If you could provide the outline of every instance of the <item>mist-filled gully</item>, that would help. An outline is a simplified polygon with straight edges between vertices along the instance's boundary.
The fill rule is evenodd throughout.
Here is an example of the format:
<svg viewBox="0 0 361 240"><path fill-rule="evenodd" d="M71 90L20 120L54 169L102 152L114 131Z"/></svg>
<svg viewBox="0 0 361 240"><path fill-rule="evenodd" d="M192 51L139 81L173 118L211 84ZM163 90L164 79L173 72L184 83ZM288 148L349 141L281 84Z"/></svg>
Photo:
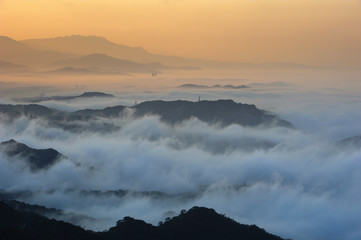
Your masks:
<svg viewBox="0 0 361 240"><path fill-rule="evenodd" d="M68 122L72 127L56 124L50 118L21 115L9 121L8 116L1 114L0 129L2 142L13 139L34 149L53 148L64 156L46 169L32 170L20 155L8 156L2 151L0 158L0 197L13 198L30 203L62 209L65 214L54 216L94 230L105 230L125 216L132 216L155 224L167 217L178 214L181 209L187 209L195 205L213 208L242 223L258 225L276 234L295 239L359 239L361 235L361 209L360 204L361 159L360 144L351 141L337 142L346 137L352 127L359 125L353 121L358 113L349 111L349 115L337 116L341 121L350 122L349 126L339 128L330 136L323 135L324 129L343 125L331 119L323 119L312 116L299 106L300 112L297 116L304 114L305 119L318 119L319 131L311 131L314 127L299 129L274 125L244 126L233 124L225 126L218 123L207 123L193 117L171 125L156 115L137 116L134 110L127 110L116 117L97 116L93 118ZM283 105L282 110L291 109ZM339 134L343 128L344 135ZM112 130L106 130L110 125Z"/></svg>

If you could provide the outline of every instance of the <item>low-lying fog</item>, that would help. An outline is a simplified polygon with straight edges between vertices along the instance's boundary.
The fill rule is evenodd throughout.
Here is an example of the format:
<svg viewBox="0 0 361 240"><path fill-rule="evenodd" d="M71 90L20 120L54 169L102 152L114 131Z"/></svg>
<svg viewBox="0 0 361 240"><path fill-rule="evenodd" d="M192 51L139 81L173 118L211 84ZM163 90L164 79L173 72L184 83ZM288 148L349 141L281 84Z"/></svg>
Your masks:
<svg viewBox="0 0 361 240"><path fill-rule="evenodd" d="M248 72L226 75L193 73L183 76L176 73L160 74L155 78L146 75L111 77L105 77L25 76L11 77L3 76L0 83L1 103L17 104L12 98L61 95L78 95L85 91L99 91L114 94L114 99L80 99L69 101L45 101L38 104L65 111L121 105L130 106L148 100L201 100L231 99L237 102L255 104L258 108L268 110L293 124L294 129L276 127L272 128L250 128L234 125L223 128L217 125L208 125L196 119L189 120L173 127L160 121L157 115L134 119L131 112L118 119L98 119L93 121L109 121L121 128L112 132L92 131L77 133L54 127L46 127L45 120L22 117L10 123L0 120L0 141L14 139L34 148L53 148L68 157L47 170L32 172L19 161L10 161L5 155L0 155L0 189L8 191L32 191L21 195L19 199L29 203L53 207L95 218L100 221L83 221L79 225L96 230L105 230L127 215L156 224L165 218L196 205L210 207L242 223L255 224L281 237L301 240L316 239L335 239L355 240L361 238L361 147L341 146L336 142L345 138L361 134L361 76L359 71L352 71L346 75L341 71L325 74L309 70L302 72ZM209 88L178 88L183 84L193 84L207 86L231 84L235 86L244 84L250 87L241 89ZM128 191L117 195L119 189Z"/></svg>

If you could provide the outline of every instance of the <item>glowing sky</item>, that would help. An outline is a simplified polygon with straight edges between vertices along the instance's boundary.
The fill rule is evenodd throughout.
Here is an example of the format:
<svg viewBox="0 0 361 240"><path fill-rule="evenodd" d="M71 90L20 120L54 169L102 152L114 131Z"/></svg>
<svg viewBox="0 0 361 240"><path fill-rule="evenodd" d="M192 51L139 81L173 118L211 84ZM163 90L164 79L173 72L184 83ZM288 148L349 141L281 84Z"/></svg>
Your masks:
<svg viewBox="0 0 361 240"><path fill-rule="evenodd" d="M5 35L18 40L79 34L86 35L100 35L114 42L132 46L141 46L151 52L170 55L251 62L282 61L324 65L353 66L361 66L361 0L195 0L31 0L0 0L0 35Z"/></svg>

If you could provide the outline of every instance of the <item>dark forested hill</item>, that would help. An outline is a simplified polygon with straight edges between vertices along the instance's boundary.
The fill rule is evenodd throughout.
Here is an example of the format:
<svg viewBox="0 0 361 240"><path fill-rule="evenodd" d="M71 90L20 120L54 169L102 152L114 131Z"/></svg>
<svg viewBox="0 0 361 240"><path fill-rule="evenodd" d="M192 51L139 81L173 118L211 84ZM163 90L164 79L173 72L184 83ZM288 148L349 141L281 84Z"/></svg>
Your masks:
<svg viewBox="0 0 361 240"><path fill-rule="evenodd" d="M183 210L180 215L166 221L158 226L154 226L143 221L134 219L130 217L126 217L117 222L116 226L111 228L107 231L101 232L97 232L87 231L79 227L60 221L52 220L30 211L18 210L14 208L6 202L0 200L0 238L4 240L37 239L50 239L54 240L61 239L88 239L111 240L115 239L130 240L150 240L155 239L159 240L174 239L200 240L204 239L211 240L227 239L262 240L282 240L282 238L268 233L264 230L254 225L248 225L240 224L216 212L212 209L201 207L194 207L188 211Z"/></svg>
<svg viewBox="0 0 361 240"><path fill-rule="evenodd" d="M209 123L219 123L223 126L227 126L233 124L238 124L244 126L273 125L291 127L290 123L264 111L257 108L253 105L238 103L231 100L203 101L195 102L177 100L179 101L150 101L141 103L133 107L136 111L136 116L143 116L149 114L159 115L163 121L174 124L174 123L178 123L191 118L191 117L195 117L202 121Z"/></svg>
<svg viewBox="0 0 361 240"><path fill-rule="evenodd" d="M291 127L291 123L263 110L258 109L255 105L237 103L231 100L203 101L196 102L184 101L162 101L147 101L128 108L134 110L134 117L142 117L146 115L158 115L162 121L171 124L176 124L193 117L210 124L219 124L224 127L234 124L253 127L262 125L267 126L274 126ZM40 117L44 117L50 120L55 121L88 120L95 117L119 117L126 106L117 106L94 110L87 109L69 113L57 111L43 106L34 104L26 105L0 105L0 113L12 118L24 115L33 118Z"/></svg>

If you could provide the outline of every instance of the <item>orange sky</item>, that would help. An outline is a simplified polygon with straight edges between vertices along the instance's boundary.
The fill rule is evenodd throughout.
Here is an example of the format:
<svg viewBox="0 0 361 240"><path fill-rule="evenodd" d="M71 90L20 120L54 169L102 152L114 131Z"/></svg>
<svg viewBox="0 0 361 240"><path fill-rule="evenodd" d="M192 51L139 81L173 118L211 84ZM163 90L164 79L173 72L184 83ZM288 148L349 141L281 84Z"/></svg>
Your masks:
<svg viewBox="0 0 361 240"><path fill-rule="evenodd" d="M103 36L114 42L132 46L141 46L150 52L170 55L250 62L283 61L322 65L361 66L361 0L355 0L168 0L0 0L0 35L6 35L17 40L60 36L76 34Z"/></svg>

